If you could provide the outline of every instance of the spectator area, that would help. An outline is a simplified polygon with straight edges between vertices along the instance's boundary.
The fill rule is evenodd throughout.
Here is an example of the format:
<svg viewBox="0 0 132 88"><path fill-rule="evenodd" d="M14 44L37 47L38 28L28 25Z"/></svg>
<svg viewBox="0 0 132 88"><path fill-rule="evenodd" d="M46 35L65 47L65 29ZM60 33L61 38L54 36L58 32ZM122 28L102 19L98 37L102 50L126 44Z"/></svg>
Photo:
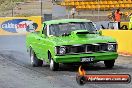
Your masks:
<svg viewBox="0 0 132 88"><path fill-rule="evenodd" d="M61 3L62 6L71 7L76 7L76 9L81 10L99 10L97 9L104 10L110 10L114 8L117 8L128 9L132 8L132 0L65 0L62 2Z"/></svg>

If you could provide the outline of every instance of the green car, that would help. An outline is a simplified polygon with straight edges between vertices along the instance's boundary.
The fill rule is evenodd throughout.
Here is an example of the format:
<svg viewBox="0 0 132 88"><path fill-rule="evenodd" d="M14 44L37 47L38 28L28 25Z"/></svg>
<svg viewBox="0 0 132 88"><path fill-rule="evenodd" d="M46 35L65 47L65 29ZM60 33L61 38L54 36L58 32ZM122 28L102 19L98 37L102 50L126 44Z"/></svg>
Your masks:
<svg viewBox="0 0 132 88"><path fill-rule="evenodd" d="M104 63L107 68L111 68L114 66L115 60L118 56L117 49L117 44L116 40L111 37L103 36L100 35L102 34L98 32L95 26L91 21L83 19L63 19L59 20L56 20L46 21L42 24L43 26L41 30L42 31L30 33L26 37L26 44L27 50L30 54L31 64L33 66L42 66L43 64L43 60L48 63L49 63L50 67L50 69L54 71L59 69L59 65L60 63L67 64L87 64L91 62L93 63L101 61L104 61Z"/></svg>

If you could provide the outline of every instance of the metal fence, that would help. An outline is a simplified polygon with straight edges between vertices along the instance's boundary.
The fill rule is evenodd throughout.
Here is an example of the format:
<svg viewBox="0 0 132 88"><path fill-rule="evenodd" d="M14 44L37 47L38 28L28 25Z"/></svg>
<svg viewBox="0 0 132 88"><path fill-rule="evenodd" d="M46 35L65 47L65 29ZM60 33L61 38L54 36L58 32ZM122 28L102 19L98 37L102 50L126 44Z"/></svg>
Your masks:
<svg viewBox="0 0 132 88"><path fill-rule="evenodd" d="M55 19L64 18L72 18L71 13L70 13L72 8L70 6L69 8L65 7L61 7L61 5L59 8L57 4L61 2L62 1L64 0L25 0L25 2L11 2L9 3L13 5L9 5L9 6L6 10L6 7L4 10L0 10L0 15L1 17L22 16L43 16L43 14L53 14L53 18ZM112 20L108 18L108 14L112 12L111 10L107 11L105 10L101 11L100 9L96 10L77 10L75 16L75 18L83 18L88 19L94 21L107 21L110 20L108 21ZM122 17L122 21L128 21L129 19L129 17ZM122 12L129 12L132 10L121 9ZM97 0L95 1L99 1L101 0ZM54 16L55 13L55 18ZM12 0L8 0L10 1Z"/></svg>

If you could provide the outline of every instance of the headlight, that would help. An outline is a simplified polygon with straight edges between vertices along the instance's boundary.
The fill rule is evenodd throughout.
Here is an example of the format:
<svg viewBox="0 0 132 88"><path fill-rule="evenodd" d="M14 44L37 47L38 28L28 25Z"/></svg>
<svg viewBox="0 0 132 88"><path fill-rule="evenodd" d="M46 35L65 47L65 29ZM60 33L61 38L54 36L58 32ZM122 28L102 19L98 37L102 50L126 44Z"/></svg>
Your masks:
<svg viewBox="0 0 132 88"><path fill-rule="evenodd" d="M110 44L108 46L108 51L114 51L115 49L114 45Z"/></svg>
<svg viewBox="0 0 132 88"><path fill-rule="evenodd" d="M65 54L66 52L66 51L65 47L60 47L59 50L59 54Z"/></svg>
<svg viewBox="0 0 132 88"><path fill-rule="evenodd" d="M55 48L55 53L61 55L66 54L66 47L62 46L58 46L56 47Z"/></svg>

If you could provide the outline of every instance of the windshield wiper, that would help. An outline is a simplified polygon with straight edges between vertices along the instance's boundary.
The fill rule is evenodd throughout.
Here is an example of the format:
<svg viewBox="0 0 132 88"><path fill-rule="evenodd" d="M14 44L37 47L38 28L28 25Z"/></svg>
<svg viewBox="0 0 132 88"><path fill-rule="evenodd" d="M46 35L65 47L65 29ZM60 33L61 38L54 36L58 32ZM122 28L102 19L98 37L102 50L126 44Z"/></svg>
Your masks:
<svg viewBox="0 0 132 88"><path fill-rule="evenodd" d="M72 34L69 33L64 33L60 36L68 36Z"/></svg>

